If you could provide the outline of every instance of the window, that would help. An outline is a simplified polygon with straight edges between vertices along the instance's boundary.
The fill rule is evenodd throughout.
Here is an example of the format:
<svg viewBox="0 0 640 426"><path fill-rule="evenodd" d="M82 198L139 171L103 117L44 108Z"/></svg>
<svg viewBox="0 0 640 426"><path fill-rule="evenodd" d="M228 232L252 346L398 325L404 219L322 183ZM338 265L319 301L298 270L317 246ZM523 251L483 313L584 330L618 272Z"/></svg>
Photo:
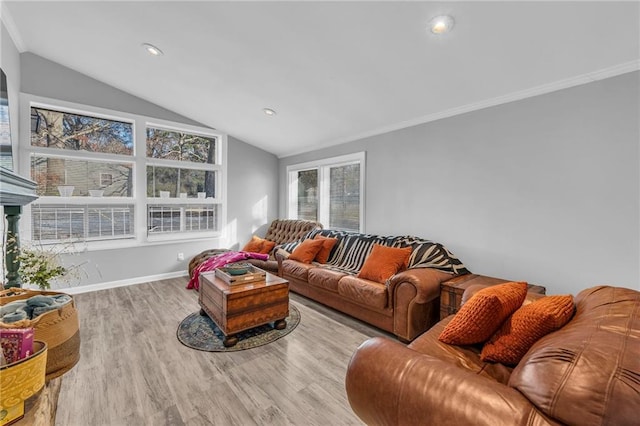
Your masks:
<svg viewBox="0 0 640 426"><path fill-rule="evenodd" d="M109 186L112 185L113 181L113 175L109 173L100 173L100 187L104 188Z"/></svg>
<svg viewBox="0 0 640 426"><path fill-rule="evenodd" d="M360 232L363 228L365 160L364 152L355 154L332 158L319 161L287 166L289 200L288 207L288 217L294 219L317 220L327 228Z"/></svg>
<svg viewBox="0 0 640 426"><path fill-rule="evenodd" d="M220 171L217 144L217 138L203 135L149 126L146 130L146 192L148 198L160 198L149 203L147 210L148 235L208 231L215 231L219 229L217 220L219 205L202 204L203 199L216 200L218 196L217 184ZM167 204L164 200L171 197L180 199L181 204ZM191 204L190 199L197 200L197 204Z"/></svg>
<svg viewBox="0 0 640 426"><path fill-rule="evenodd" d="M69 239L91 241L114 239L130 239L135 237L134 230L133 180L134 176L134 125L130 122L92 116L54 109L30 106L30 176L37 184L36 192L40 197L31 208L31 234L33 239L47 244ZM107 199L118 198L115 204L97 198L98 193Z"/></svg>
<svg viewBox="0 0 640 426"><path fill-rule="evenodd" d="M219 235L224 213L222 181L226 172L222 155L226 146L226 136L206 129L156 120L152 123L145 117L23 95L26 114L29 118L30 135L22 142L24 155L20 159L20 169L30 171L30 176L37 184L37 192L40 198L25 209L25 214L30 214L30 220L22 221L25 235L31 235L32 239L47 244L73 239L104 245L107 240L131 244L180 238L211 238Z"/></svg>
<svg viewBox="0 0 640 426"><path fill-rule="evenodd" d="M37 204L32 207L31 217L32 221L33 239L45 243L71 239L86 241L119 238L132 238L134 229L134 207L129 205L94 206L90 205L68 206Z"/></svg>
<svg viewBox="0 0 640 426"><path fill-rule="evenodd" d="M163 233L217 230L217 210L215 206L207 205L180 205L176 206L166 205L151 205L148 209L148 224L150 233Z"/></svg>

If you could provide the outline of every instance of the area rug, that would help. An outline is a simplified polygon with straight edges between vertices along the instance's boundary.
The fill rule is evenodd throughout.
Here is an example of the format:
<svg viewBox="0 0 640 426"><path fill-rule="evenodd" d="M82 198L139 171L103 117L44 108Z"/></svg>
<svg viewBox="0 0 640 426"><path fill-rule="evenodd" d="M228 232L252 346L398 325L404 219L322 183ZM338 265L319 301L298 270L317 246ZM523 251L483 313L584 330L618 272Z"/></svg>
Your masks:
<svg viewBox="0 0 640 426"><path fill-rule="evenodd" d="M235 346L225 347L223 344L224 335L215 323L206 315L202 315L198 312L191 314L182 321L179 326L177 332L177 338L184 345L191 348L203 351L216 352L229 352L249 349L261 346L277 340L285 336L295 329L300 321L300 314L298 310L295 306L289 305L289 315L286 319L287 326L281 330L274 329L271 324L263 325L237 334L238 342Z"/></svg>

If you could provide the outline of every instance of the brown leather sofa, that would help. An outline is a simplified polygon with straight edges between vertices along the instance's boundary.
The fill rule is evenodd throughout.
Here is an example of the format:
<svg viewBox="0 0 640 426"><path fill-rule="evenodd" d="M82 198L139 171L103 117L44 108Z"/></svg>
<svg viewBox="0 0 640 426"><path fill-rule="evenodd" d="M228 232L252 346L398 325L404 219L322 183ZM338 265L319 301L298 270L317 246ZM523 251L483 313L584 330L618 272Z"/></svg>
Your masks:
<svg viewBox="0 0 640 426"><path fill-rule="evenodd" d="M309 232L316 229L322 229L322 225L318 222L305 220L281 219L277 219L272 221L265 234L264 239L275 242L276 246L289 242L295 241L301 238ZM215 255L228 251L228 249L210 249L202 252L192 258L189 264L189 276L191 277L194 269L207 259ZM247 261L253 264L253 265L274 274L278 272L278 263L274 256L275 248L269 254L269 259L265 261L257 259L251 259Z"/></svg>
<svg viewBox="0 0 640 426"><path fill-rule="evenodd" d="M318 235L338 239L326 264L312 263L308 264L288 259L288 255L295 247L295 243L283 246L275 255L280 262L279 274L289 281L291 290L394 334L402 341L411 341L438 321L439 317L440 283L457 274L469 273L463 264L445 248L441 244L411 236L391 237L332 230L314 230L304 238L314 238ZM374 243L392 247L412 247L413 251L407 269L394 275L384 284L356 277L358 273Z"/></svg>
<svg viewBox="0 0 640 426"><path fill-rule="evenodd" d="M368 425L559 425L640 425L640 292L624 288L601 286L584 290L575 297L576 314L563 328L544 337L534 344L515 368L479 361L479 347L446 345L438 340L438 336L453 316L448 317L406 346L390 339L372 338L361 345L352 357L346 376L346 389L352 409Z"/></svg>

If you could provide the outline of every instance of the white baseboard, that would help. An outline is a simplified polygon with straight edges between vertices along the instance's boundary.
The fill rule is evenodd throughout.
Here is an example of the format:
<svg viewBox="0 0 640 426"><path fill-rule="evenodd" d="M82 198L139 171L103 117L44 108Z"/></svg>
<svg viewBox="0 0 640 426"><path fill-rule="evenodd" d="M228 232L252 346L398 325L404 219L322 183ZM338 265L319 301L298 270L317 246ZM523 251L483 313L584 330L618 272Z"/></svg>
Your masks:
<svg viewBox="0 0 640 426"><path fill-rule="evenodd" d="M189 276L187 271L178 271L169 273L138 277L129 279L94 284L82 286L77 286L60 289L53 289L54 291L58 291L70 294L77 294L102 290L113 288L145 283L167 279Z"/></svg>

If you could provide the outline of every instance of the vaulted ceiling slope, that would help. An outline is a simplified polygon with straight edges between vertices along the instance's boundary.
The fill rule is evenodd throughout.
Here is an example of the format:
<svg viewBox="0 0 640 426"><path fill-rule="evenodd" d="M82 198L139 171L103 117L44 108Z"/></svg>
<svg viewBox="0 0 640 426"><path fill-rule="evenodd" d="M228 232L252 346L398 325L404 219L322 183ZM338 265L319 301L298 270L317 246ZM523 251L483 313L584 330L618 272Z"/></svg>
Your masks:
<svg viewBox="0 0 640 426"><path fill-rule="evenodd" d="M4 20L20 50L37 54L163 107L230 134L281 157L307 151L411 125L639 69L640 59L639 2L626 2L395 2L301 2L63 1L3 1ZM439 37L427 31L428 20L443 13L455 18L454 31ZM147 41L162 49L164 56L152 57L140 46ZM262 109L271 107L278 114L268 117Z"/></svg>

